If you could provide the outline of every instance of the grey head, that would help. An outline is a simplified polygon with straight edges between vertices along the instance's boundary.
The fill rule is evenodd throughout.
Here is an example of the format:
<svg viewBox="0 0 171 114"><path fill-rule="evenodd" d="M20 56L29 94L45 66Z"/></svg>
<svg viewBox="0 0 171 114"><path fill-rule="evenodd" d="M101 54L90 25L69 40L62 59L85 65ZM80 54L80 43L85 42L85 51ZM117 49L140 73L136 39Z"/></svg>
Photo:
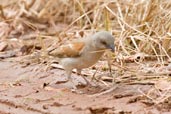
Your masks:
<svg viewBox="0 0 171 114"><path fill-rule="evenodd" d="M101 50L102 49L111 49L111 50L113 53L115 49L114 42L114 37L112 36L113 35L106 31L101 31L99 32L98 32L94 34L92 39L94 40L93 43L94 41L94 45L97 49Z"/></svg>

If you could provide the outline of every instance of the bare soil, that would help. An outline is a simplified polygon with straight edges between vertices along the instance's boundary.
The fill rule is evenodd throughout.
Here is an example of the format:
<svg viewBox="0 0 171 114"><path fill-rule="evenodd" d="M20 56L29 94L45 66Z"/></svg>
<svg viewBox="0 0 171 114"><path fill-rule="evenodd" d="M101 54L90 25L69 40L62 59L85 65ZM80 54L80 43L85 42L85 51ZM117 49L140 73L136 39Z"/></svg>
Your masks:
<svg viewBox="0 0 171 114"><path fill-rule="evenodd" d="M29 65L23 65L18 62L14 62L15 58L13 59L4 59L0 61L0 113L3 114L162 114L171 114L170 109L169 102L154 104L154 102L142 93L147 93L151 88L155 88L153 84L135 84L117 83L109 87L104 86L106 85L95 83L99 86L91 86L79 87L78 90L81 93L71 91L70 87L66 84L57 84L47 85L55 80L63 80L65 76L65 72L60 69L55 69L45 70L46 65L35 64ZM74 78L80 81L83 81L80 76L73 74ZM106 92L106 94L101 94L105 91L110 90L111 88L111 92Z"/></svg>

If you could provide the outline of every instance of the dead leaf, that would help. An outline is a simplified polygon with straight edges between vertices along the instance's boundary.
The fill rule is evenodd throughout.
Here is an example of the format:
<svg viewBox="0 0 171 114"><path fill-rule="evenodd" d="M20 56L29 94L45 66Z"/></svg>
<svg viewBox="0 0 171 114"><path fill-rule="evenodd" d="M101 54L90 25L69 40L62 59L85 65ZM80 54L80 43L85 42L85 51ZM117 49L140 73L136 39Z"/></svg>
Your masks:
<svg viewBox="0 0 171 114"><path fill-rule="evenodd" d="M26 45L22 46L20 50L22 54L22 55L26 55L30 53L34 50L34 46L32 45Z"/></svg>
<svg viewBox="0 0 171 114"><path fill-rule="evenodd" d="M161 81L157 81L159 82L155 84L156 88L163 91L166 90L171 89L171 82L166 80L159 80Z"/></svg>
<svg viewBox="0 0 171 114"><path fill-rule="evenodd" d="M0 53L0 59L10 58L11 57L15 57L17 54L18 53L12 50L9 51L3 52Z"/></svg>
<svg viewBox="0 0 171 114"><path fill-rule="evenodd" d="M57 102L53 102L55 103L51 104L51 106L54 106L59 107L64 105L62 104Z"/></svg>
<svg viewBox="0 0 171 114"><path fill-rule="evenodd" d="M7 42L1 42L0 45L0 52L5 51L5 50L8 46Z"/></svg>
<svg viewBox="0 0 171 114"><path fill-rule="evenodd" d="M89 107L89 109L91 113L92 114L97 114L108 113L108 110L114 110L114 107L109 108L111 107Z"/></svg>
<svg viewBox="0 0 171 114"><path fill-rule="evenodd" d="M0 22L0 38L2 39L6 39L8 36L11 30L11 28L8 23L2 22Z"/></svg>

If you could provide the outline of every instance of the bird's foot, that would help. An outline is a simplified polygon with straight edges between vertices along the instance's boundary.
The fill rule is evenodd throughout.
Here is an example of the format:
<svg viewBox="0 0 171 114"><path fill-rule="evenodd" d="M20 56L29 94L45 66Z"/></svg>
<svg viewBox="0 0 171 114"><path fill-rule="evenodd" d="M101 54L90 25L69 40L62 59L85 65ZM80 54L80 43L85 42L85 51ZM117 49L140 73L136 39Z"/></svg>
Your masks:
<svg viewBox="0 0 171 114"><path fill-rule="evenodd" d="M75 83L71 80L68 82L72 90L77 90L77 85L75 85Z"/></svg>
<svg viewBox="0 0 171 114"><path fill-rule="evenodd" d="M91 86L96 87L97 85L91 81L90 81L83 76L82 77L85 81L87 86Z"/></svg>
<svg viewBox="0 0 171 114"><path fill-rule="evenodd" d="M76 87L80 85L76 85L71 79L68 83L70 83L71 91L74 93L82 94L83 92L78 89L78 88Z"/></svg>

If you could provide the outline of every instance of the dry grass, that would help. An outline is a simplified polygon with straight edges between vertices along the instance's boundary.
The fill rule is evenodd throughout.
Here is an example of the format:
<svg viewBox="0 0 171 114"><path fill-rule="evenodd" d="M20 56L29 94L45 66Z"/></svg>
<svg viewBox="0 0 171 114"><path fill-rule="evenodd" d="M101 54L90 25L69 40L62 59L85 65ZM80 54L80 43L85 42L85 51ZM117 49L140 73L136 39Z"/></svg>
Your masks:
<svg viewBox="0 0 171 114"><path fill-rule="evenodd" d="M24 38L37 37L41 34L45 37L52 36L57 36L60 41L67 36L70 37L70 33L75 33L76 31L86 33L89 31L108 30L112 32L116 38L116 44L117 50L121 56L132 55L140 53L144 53L142 55L150 57L156 57L158 61L162 62L166 57L170 59L170 39L171 23L170 18L171 12L171 2L168 0L164 1L158 0L147 0L149 1L142 0L138 1L134 0L117 0L113 1L105 0L107 1L102 0L92 1L88 0L84 1L78 0L29 0L12 0L8 2L4 1L1 1L0 11L1 9L1 24L5 23L9 24L9 31L6 36L6 38L13 37L14 33L20 35L16 36L22 38L22 34ZM32 36L25 35L29 32ZM62 29L58 28L59 25ZM11 29L14 31L11 33Z"/></svg>

